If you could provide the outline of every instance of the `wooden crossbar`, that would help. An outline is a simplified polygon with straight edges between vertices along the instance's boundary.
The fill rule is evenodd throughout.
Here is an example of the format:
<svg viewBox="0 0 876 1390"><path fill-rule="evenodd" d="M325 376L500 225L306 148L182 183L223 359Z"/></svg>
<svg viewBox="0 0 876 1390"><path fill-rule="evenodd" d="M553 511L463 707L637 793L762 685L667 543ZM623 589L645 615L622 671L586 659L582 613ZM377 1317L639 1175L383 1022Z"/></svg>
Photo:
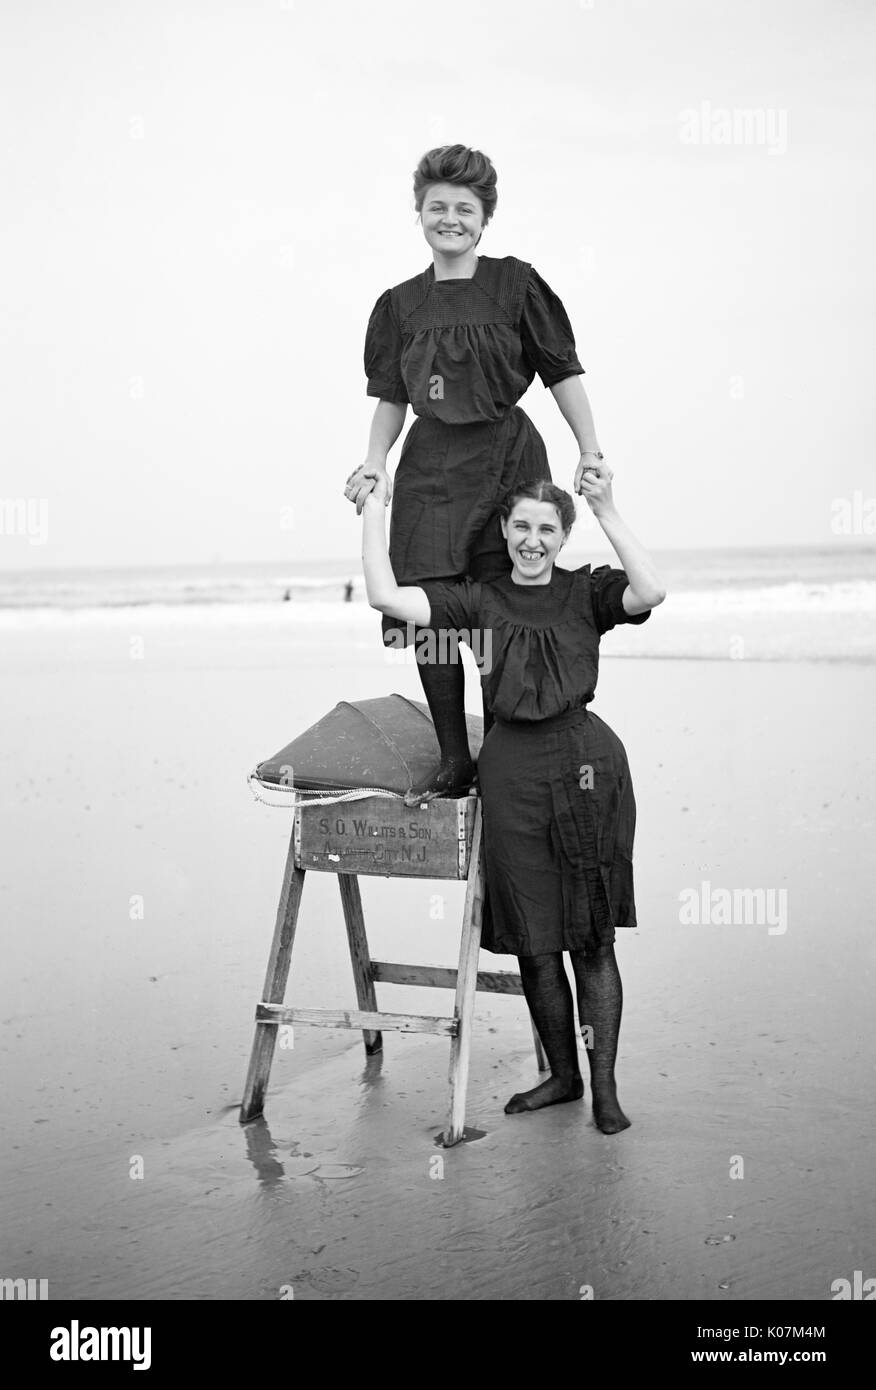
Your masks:
<svg viewBox="0 0 876 1390"><path fill-rule="evenodd" d="M455 1037L458 1031L458 1018L350 1010L307 1009L260 1003L255 1010L256 1021L275 1025L296 1023L335 1028L346 1028L358 1030L385 1030L437 1034Z"/></svg>
<svg viewBox="0 0 876 1390"><path fill-rule="evenodd" d="M361 1031L368 1056L382 1051L382 1030L449 1036L450 1040L450 1114L442 1142L449 1147L464 1139L465 1108L476 991L522 995L520 975L505 971L477 971L483 903L480 800L474 799L458 969L370 960L358 881L349 858L342 860L341 853L323 853L325 833L321 825L305 861L295 828L291 836L261 1001L255 1009L256 1028L240 1113L242 1124L261 1115L280 1025L310 1025ZM349 1010L285 1007L284 1000L305 875L303 864L337 874L358 1008ZM377 1006L375 982L455 989L453 1017L381 1012ZM424 877L434 876L436 865L444 868L439 877L457 877L465 859L466 837L453 841L453 855L448 857L449 830L440 833L440 825L453 817L453 808L435 803L434 861L418 868ZM353 815L333 821L338 837L349 831L365 842ZM533 1023L537 1066L544 1071L548 1065ZM391 805L380 807L381 826L402 812ZM366 872L387 871L387 860L376 857L364 867ZM412 832L407 809L405 823L399 822L399 843ZM468 823L457 804L456 819L464 829ZM407 858L395 871L403 875L409 871Z"/></svg>
<svg viewBox="0 0 876 1390"><path fill-rule="evenodd" d="M372 978L374 982L456 989L458 974L458 969L426 965L407 964L373 960L371 964ZM516 995L522 995L522 983L519 975L513 972L477 972L477 987L478 991Z"/></svg>

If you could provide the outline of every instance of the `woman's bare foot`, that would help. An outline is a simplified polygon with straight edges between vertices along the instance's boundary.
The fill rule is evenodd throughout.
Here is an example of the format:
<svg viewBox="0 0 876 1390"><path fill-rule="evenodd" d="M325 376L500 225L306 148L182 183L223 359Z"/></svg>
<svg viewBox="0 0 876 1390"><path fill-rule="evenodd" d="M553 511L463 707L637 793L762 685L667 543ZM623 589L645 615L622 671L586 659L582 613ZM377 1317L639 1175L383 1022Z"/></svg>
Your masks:
<svg viewBox="0 0 876 1390"><path fill-rule="evenodd" d="M617 1133L630 1126L631 1122L626 1116L619 1105L615 1083L603 1083L597 1088L593 1087L593 1117L598 1128L605 1134Z"/></svg>
<svg viewBox="0 0 876 1390"><path fill-rule="evenodd" d="M506 1114L513 1114L534 1111L551 1105L579 1100L584 1096L584 1084L580 1075L568 1079L552 1076L528 1092L514 1094L504 1108Z"/></svg>
<svg viewBox="0 0 876 1390"><path fill-rule="evenodd" d="M424 780L413 787L405 794L404 803L408 806L416 806L440 796L461 796L468 792L475 777L475 764L471 758L446 760L436 766Z"/></svg>

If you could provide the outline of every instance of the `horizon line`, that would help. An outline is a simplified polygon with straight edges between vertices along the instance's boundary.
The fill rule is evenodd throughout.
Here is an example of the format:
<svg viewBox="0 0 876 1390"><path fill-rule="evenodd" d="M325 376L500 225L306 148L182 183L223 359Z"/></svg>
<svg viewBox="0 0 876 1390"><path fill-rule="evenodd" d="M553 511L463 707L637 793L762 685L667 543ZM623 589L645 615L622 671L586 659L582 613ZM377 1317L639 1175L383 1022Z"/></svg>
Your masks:
<svg viewBox="0 0 876 1390"><path fill-rule="evenodd" d="M250 560L224 558L200 561L184 560L149 561L118 563L107 562L91 563L78 562L55 564L6 566L0 563L0 574L31 574L65 570L107 571L112 570L189 569L220 568L224 566L305 566L309 564L335 564L346 569L350 569L351 556L312 557L308 560L293 560L287 557ZM732 553L746 551L783 552L795 550L835 550L839 553L845 552L876 551L872 542L858 538L838 537L834 540L767 543L652 547L651 552L656 555L671 553L697 554ZM614 550L605 537L601 546L597 543L581 549ZM361 556L355 558L356 569L361 573ZM578 551L578 546L571 546L572 551Z"/></svg>

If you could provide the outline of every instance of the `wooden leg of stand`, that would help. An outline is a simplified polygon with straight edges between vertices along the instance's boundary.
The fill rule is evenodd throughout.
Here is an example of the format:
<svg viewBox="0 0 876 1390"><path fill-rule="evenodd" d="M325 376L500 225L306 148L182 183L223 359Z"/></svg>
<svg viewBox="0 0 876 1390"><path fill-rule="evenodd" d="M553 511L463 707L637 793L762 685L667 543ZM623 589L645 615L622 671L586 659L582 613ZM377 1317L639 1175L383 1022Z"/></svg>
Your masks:
<svg viewBox="0 0 876 1390"><path fill-rule="evenodd" d="M543 1046L534 1021L530 1014L530 1020L535 1050L537 1065L539 1072L549 1071L550 1069Z"/></svg>
<svg viewBox="0 0 876 1390"><path fill-rule="evenodd" d="M351 874L339 874L338 879L353 972L357 1000L360 1011L377 1012L378 1008L364 921L358 878ZM382 1032L363 1029L363 1037L366 1055L372 1055L382 1050Z"/></svg>
<svg viewBox="0 0 876 1390"><path fill-rule="evenodd" d="M294 827L290 840L272 944L267 967L262 1002L283 1004L284 1000L298 915L305 876L304 871L294 866ZM246 1123L262 1113L277 1037L277 1024L258 1022L256 1028L240 1113L240 1123Z"/></svg>
<svg viewBox="0 0 876 1390"><path fill-rule="evenodd" d="M481 804L479 799L476 808L461 938L454 1013L459 1028L452 1041L450 1065L450 1111L448 1128L444 1136L444 1145L449 1148L463 1138L473 1022L477 987L477 974L482 922L483 894L481 845Z"/></svg>

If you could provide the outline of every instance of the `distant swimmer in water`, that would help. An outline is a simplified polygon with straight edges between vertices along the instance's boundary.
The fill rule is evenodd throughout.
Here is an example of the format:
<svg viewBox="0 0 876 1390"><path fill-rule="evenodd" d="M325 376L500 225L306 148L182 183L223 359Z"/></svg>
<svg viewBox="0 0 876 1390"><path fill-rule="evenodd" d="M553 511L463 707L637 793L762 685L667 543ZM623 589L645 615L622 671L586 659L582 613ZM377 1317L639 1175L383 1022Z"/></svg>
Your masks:
<svg viewBox="0 0 876 1390"><path fill-rule="evenodd" d="M284 594L283 599L284 602L287 602L291 600L291 590L287 588Z"/></svg>

